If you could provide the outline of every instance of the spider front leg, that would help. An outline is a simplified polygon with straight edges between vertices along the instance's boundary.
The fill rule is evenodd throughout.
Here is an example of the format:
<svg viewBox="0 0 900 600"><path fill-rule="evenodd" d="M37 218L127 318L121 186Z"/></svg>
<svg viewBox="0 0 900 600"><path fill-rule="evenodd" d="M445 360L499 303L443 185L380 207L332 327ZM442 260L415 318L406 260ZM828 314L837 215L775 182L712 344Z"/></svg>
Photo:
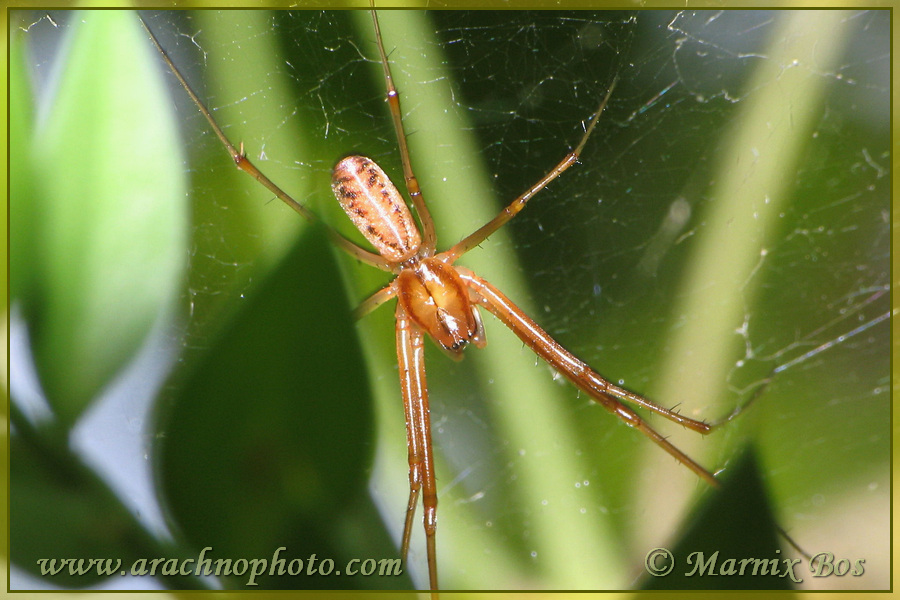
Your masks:
<svg viewBox="0 0 900 600"><path fill-rule="evenodd" d="M550 172L545 175L525 192L515 199L490 221L440 255L442 260L452 264L455 260L479 244L518 214L532 197L557 178L570 167L577 162L583 149L591 135L612 93L617 81L614 78L597 110L587 126L583 135L577 146L558 163Z"/></svg>
<svg viewBox="0 0 900 600"><path fill-rule="evenodd" d="M424 357L424 333L409 318L399 302L396 313L396 343L402 396L406 421L410 492L401 547L401 556L406 562L415 510L421 492L424 512L424 524L430 589L438 590L435 535L437 499L434 465L430 431L430 421Z"/></svg>
<svg viewBox="0 0 900 600"><path fill-rule="evenodd" d="M711 429L708 424L682 416L633 393L613 385L582 361L565 349L495 287L467 269L456 267L457 271L467 286L475 292L475 301L491 312L510 329L530 348L551 366L577 387L586 393L596 402L630 426L638 430L713 487L719 487L719 483L713 474L701 466L677 448L647 424L632 409L618 401L614 396L640 405L654 411L668 419L702 433L708 433Z"/></svg>
<svg viewBox="0 0 900 600"><path fill-rule="evenodd" d="M244 150L243 143L236 147L225 134L205 104L190 86L184 76L171 59L143 17L138 13L138 18L153 44L172 73L206 120L237 168L246 173L266 188L293 210L310 222L320 222L316 215L271 180L248 159ZM347 239L331 226L322 223L331 239L336 245L361 262L386 271L392 270L392 263L383 256L361 248Z"/></svg>
<svg viewBox="0 0 900 600"><path fill-rule="evenodd" d="M404 129L400 104L400 96L394 84L389 62L385 51L378 18L376 11L372 9L371 13L373 20L376 43L380 55L386 89L386 98L397 138L406 187L413 205L420 219L422 227L423 245L427 255L431 255L436 247L436 234L433 220L422 195L419 185L412 168L406 136ZM374 0L371 5L374 9Z"/></svg>

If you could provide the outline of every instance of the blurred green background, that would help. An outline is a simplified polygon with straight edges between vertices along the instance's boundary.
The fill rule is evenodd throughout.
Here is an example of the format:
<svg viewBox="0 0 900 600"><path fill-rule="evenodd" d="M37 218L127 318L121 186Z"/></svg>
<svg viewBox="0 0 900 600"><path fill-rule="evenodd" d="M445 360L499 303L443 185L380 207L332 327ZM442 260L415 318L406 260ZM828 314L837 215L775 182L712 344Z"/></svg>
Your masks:
<svg viewBox="0 0 900 600"><path fill-rule="evenodd" d="M488 348L453 364L431 345L426 353L440 496L438 546L442 587L449 589L608 589L710 585L710 580L644 579L643 558L653 547L706 544L742 553L776 553L768 513L807 550L868 560L866 577L812 580L818 588L886 588L889 541L889 245L888 12L698 12L391 12L381 21L401 98L414 167L436 221L442 249L476 228L559 161L576 142L614 76L619 84L580 163L538 195L515 221L460 262L496 284L562 343L613 381L695 418L715 420L753 398L748 412L705 439L650 417L674 443L747 494L716 494L658 448L560 381L487 315ZM234 167L207 125L164 69L132 13L109 13L106 27L53 13L58 28L30 13L12 39L11 122L22 124L11 166L11 296L27 326L41 383L58 419L37 422L13 410L11 549L13 564L33 573L34 557L59 554L61 546L126 558L134 549L190 557L209 545L222 557L268 557L278 546L335 559L394 557L407 495L405 447L390 305L354 325L348 310L388 280L329 248L324 236ZM348 236L357 236L329 196L330 167L344 154L366 153L402 182L368 12L147 12L147 21L231 138L276 182ZM169 343L171 367L146 426L147 461L174 540L160 545L68 447L69 428L156 326ZM68 138L49 136L54 115L93 108L102 123L113 109L96 110L96 99L52 102L49 83L36 103L28 90L36 73L79 77L70 61L82 46L115 49L120 62L89 61L82 77L114 96L130 61L159 73L142 77L144 103L124 101L122 123L139 123L135 140L85 161L85 152L45 153L39 144L94 143L97 125L77 117ZM407 588L425 581L423 533L415 526L410 578L265 578L262 588ZM107 237L163 265L126 267L109 293L110 275L67 251ZM71 172L118 184L99 194L64 185L65 211L43 175ZM46 516L75 497L92 520ZM74 317L65 300L77 296L92 320ZM100 251L115 268L131 255ZM138 203L155 216L116 213ZM96 583L79 577L56 582L66 588ZM177 588L198 584L174 577L162 584ZM60 333L99 345L73 347ZM84 270L83 278L47 276ZM754 585L721 579L719 587ZM221 584L242 588L240 577Z"/></svg>

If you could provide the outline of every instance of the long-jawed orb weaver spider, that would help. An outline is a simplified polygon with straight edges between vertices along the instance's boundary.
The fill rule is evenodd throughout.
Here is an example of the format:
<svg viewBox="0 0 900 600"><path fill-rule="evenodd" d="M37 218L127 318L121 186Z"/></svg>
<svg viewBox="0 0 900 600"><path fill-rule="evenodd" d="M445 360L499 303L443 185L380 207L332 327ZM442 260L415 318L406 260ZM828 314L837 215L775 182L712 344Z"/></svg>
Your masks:
<svg viewBox="0 0 900 600"><path fill-rule="evenodd" d="M404 561L408 553L415 512L421 496L430 589L438 590L438 571L436 555L437 497L424 357L424 341L426 334L447 354L458 361L469 342L481 348L486 343L479 307L491 312L533 351L597 403L646 436L713 487L719 485L714 475L687 456L643 421L626 403L635 404L704 435L716 425L688 418L611 383L556 342L498 289L471 271L453 263L518 214L535 194L575 164L592 134L615 85L613 80L578 143L556 166L514 200L493 219L445 251L438 253L434 224L413 171L403 125L399 94L394 84L376 13L372 11L376 43L381 61L387 101L397 139L407 192L418 219L418 225L402 196L375 162L361 156L349 156L340 161L333 171L333 190L343 209L378 253L362 248L328 227L330 238L356 260L396 275L392 281L360 304L355 313L360 318L390 300L396 299L396 347L406 424L410 489L400 551ZM156 49L205 118L239 169L247 173L303 217L315 221L316 216L263 174L246 156L242 146L234 146L144 22Z"/></svg>

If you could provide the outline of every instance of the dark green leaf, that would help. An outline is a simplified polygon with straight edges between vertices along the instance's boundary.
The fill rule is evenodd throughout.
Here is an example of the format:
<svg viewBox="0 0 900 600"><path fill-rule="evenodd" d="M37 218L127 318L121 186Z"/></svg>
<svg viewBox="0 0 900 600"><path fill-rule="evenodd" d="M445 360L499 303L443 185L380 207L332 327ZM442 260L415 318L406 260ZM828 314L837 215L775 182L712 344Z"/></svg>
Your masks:
<svg viewBox="0 0 900 600"><path fill-rule="evenodd" d="M270 557L279 546L287 547L281 557L307 559L312 553L339 563L354 558L389 558L397 555L365 491L372 450L372 410L367 377L338 272L325 239L319 235L306 235L276 271L244 301L231 324L214 338L185 379L177 379L169 406L160 418L161 481L170 512L188 539L199 549L211 545L217 557ZM369 586L408 587L407 578L312 577L260 578L260 587L319 588ZM352 540L351 531L361 527L365 534L350 545L335 546L335 539Z"/></svg>

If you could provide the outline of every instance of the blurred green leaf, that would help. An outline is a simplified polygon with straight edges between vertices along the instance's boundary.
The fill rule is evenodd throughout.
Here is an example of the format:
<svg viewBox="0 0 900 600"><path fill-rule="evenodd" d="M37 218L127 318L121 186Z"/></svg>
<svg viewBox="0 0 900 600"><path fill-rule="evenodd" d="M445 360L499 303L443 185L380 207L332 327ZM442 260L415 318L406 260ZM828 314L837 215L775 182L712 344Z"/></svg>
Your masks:
<svg viewBox="0 0 900 600"><path fill-rule="evenodd" d="M35 270L35 232L36 228L35 215L34 183L31 160L30 147L33 134L33 104L23 51L23 34L13 31L9 41L9 81L9 147L15 149L9 157L9 236L9 245L16 250L9 255L9 266L10 297L14 301L31 292Z"/></svg>
<svg viewBox="0 0 900 600"><path fill-rule="evenodd" d="M160 316L174 307L187 255L185 187L177 135L171 111L166 110L163 84L134 14L126 11L91 11L73 24L48 115L31 147L37 191L34 206L13 217L33 223L40 241L34 266L38 289L25 308L31 321L35 359L43 388L58 417L72 423L103 387L134 354Z"/></svg>
<svg viewBox="0 0 900 600"><path fill-rule="evenodd" d="M118 577L130 571L135 560L162 557L179 561L186 558L176 545L161 543L150 536L106 484L69 449L58 428L34 430L24 424L10 442L10 478L14 483L10 490L10 545L14 564L44 582L64 588L82 588L98 584L108 577ZM202 586L198 580L174 572L158 574L162 581L173 588L194 589Z"/></svg>
<svg viewBox="0 0 900 600"><path fill-rule="evenodd" d="M779 539L777 526L753 450L746 449L723 479L722 489L707 496L705 501L688 521L675 546L669 549L675 564L670 574L661 577L645 576L643 589L663 590L688 589L748 590L755 589L783 590L792 589L796 584L787 574L784 561L800 558L795 552L783 552L784 540ZM765 560L765 575L754 573L752 562L742 574L739 570L741 559ZM801 561L792 571L798 579L804 578L806 567ZM731 558L736 561L735 574L730 571ZM773 569L773 559L778 570ZM700 564L710 568L699 568Z"/></svg>
<svg viewBox="0 0 900 600"><path fill-rule="evenodd" d="M342 292L339 275L325 237L317 231L305 237L263 284L245 299L231 325L214 338L194 367L173 382L173 392L160 417L160 480L170 512L195 548L212 547L212 557L270 557L277 547L286 546L283 558L307 560L312 554L343 564L353 558L396 558L396 552L365 492L372 453L372 411L366 372L358 346L348 303ZM407 578L266 577L257 580L261 588L410 587ZM358 537L349 533L360 526L365 533Z"/></svg>
<svg viewBox="0 0 900 600"><path fill-rule="evenodd" d="M15 564L40 578L65 588L80 588L96 584L104 578L94 569L86 569L84 574L70 573L67 565L57 574L42 571L47 568L61 567L63 559L121 559L127 570L128 560L138 556L127 549L139 547L133 538L135 530L131 516L109 489L73 457L58 449L49 451L24 442L19 435L11 440L11 479L16 483L11 487L10 506L10 543ZM52 547L46 543L54 539Z"/></svg>

